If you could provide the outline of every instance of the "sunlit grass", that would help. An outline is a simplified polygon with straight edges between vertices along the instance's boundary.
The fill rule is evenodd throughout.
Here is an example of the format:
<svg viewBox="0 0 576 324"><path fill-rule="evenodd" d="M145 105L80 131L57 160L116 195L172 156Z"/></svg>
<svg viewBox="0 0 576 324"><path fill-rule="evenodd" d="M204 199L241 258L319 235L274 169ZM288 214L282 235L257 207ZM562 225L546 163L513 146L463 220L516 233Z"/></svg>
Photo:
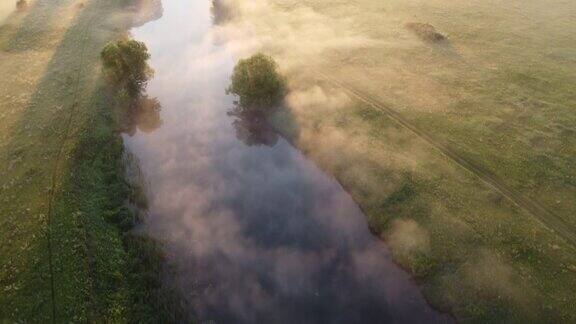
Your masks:
<svg viewBox="0 0 576 324"><path fill-rule="evenodd" d="M112 106L100 80L100 51L108 41L119 38L132 18L121 14L124 4L114 0L102 1L71 1L57 0L33 3L23 14L14 14L0 29L0 139L0 236L4 242L0 248L0 280L2 287L0 298L0 321L33 322L104 321L122 321L139 316L156 316L157 311L145 313L147 299L134 295L149 293L140 283L129 263L133 261L128 254L141 252L125 250L122 231L112 222L105 222L105 213L120 207L128 196L121 166L122 144L112 116ZM82 154L85 149L91 154Z"/></svg>

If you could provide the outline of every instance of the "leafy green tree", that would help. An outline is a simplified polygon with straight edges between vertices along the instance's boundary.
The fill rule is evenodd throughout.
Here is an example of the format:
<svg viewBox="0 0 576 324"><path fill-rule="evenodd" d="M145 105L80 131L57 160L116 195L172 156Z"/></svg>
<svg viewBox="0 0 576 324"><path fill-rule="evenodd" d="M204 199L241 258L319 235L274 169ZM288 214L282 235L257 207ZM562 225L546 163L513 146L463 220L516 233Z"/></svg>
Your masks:
<svg viewBox="0 0 576 324"><path fill-rule="evenodd" d="M231 84L226 92L239 96L238 109L245 113L264 113L280 105L286 93L286 80L278 71L278 64L269 56L259 53L248 58L240 60L235 67L231 79Z"/></svg>
<svg viewBox="0 0 576 324"><path fill-rule="evenodd" d="M139 42L135 40L121 40L114 43L110 43L101 51L101 57L105 72L111 81L115 83L120 88L127 91L128 95L132 97L136 97L142 93L148 81L153 75L153 70L149 67L148 62L150 55L146 46L143 42Z"/></svg>

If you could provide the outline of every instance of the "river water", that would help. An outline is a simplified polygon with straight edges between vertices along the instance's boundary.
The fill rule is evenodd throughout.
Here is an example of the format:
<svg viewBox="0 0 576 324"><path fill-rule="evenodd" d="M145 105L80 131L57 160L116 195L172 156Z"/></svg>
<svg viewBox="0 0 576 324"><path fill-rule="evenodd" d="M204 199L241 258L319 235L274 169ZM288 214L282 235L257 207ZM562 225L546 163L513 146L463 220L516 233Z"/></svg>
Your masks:
<svg viewBox="0 0 576 324"><path fill-rule="evenodd" d="M134 38L145 42L150 49L155 76L148 86L148 96L157 98L162 108L160 113L141 118L139 128L131 136L124 135L125 144L138 158L150 188L150 212L145 225L146 231L164 244L168 261L175 268L174 281L191 306L190 311L202 321L214 321L219 323L319 323L446 322L449 318L431 309L408 274L393 263L385 244L369 232L365 217L350 197L334 179L325 174L286 141L272 133L254 134L244 124L227 113L233 106L233 98L224 94L236 59L231 50L233 44L217 41L214 35L209 0L163 0L164 16L132 31Z"/></svg>

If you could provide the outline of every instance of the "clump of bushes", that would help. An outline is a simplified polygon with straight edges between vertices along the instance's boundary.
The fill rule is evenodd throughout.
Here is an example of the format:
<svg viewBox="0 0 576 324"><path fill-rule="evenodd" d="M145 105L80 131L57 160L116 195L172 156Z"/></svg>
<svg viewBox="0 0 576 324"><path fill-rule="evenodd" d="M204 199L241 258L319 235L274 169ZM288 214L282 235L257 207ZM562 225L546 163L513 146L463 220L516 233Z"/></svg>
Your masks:
<svg viewBox="0 0 576 324"><path fill-rule="evenodd" d="M236 95L240 99L237 103L237 112L245 114L264 114L279 106L285 97L287 85L286 79L278 72L278 64L269 56L259 53L245 59L240 60L235 67L231 79L231 84L227 90L227 93Z"/></svg>
<svg viewBox="0 0 576 324"><path fill-rule="evenodd" d="M121 40L114 43L110 43L102 50L101 55L105 73L119 90L125 90L130 97L137 98L143 91L148 81L153 75L153 70L149 67L148 62L150 55L145 43L134 40Z"/></svg>
<svg viewBox="0 0 576 324"><path fill-rule="evenodd" d="M447 41L447 37L441 33L437 31L434 26L428 23L420 23L410 22L405 24L406 28L414 33L420 38L425 41L434 43L438 43L442 42Z"/></svg>
<svg viewBox="0 0 576 324"><path fill-rule="evenodd" d="M16 6L17 10L25 10L28 6L28 4L26 0L19 0L16 2Z"/></svg>

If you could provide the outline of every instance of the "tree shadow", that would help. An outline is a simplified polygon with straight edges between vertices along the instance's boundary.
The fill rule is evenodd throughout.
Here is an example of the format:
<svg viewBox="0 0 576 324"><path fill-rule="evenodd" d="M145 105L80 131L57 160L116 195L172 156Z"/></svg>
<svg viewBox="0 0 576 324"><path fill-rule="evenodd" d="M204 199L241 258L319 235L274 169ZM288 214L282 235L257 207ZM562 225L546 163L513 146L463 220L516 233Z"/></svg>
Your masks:
<svg viewBox="0 0 576 324"><path fill-rule="evenodd" d="M102 94L92 95L95 88L101 84L99 73L93 73L99 66L99 52L107 41L121 36L121 27L130 21L116 21L118 27L111 29L109 21L92 17L110 17L123 9L114 1L89 1L71 22L58 44L53 44L49 37L51 23L69 2L65 0L37 1L30 6L14 33L7 36L11 39L0 50L20 52L54 45L53 53L34 89L22 89L30 92L30 99L8 108L19 114L0 148L0 185L3 194L12 196L11 201L0 208L4 223L0 235L4 239L7 233L15 232L12 227L26 229L13 238L13 244L3 244L0 254L16 256L20 265L14 273L0 272L0 281L19 288L0 294L0 318L17 322L64 322L84 313L91 303L85 301L91 293L85 284L92 279L83 267L84 263L78 255L83 247L83 237L77 232L83 230L74 211L60 211L57 206L59 195L68 194L62 190L65 177L73 175L68 168L72 151L80 144L77 136L86 132L86 127L94 122L96 102L107 106ZM26 65L14 69L17 74L27 77ZM102 298L108 300L113 293L102 290ZM53 269L48 267L51 261L55 265ZM52 296L51 291L52 286L56 288ZM0 82L0 86L6 87L5 82ZM75 319L81 321L82 316Z"/></svg>
<svg viewBox="0 0 576 324"><path fill-rule="evenodd" d="M50 36L53 31L52 24L58 17L59 13L65 9L67 4L66 0L56 0L52 1L37 1L30 6L26 1L17 3L17 12L27 11L27 14L19 24L18 28L12 36L5 49L8 52L20 52L28 50L39 49L43 48L49 45L51 41Z"/></svg>

